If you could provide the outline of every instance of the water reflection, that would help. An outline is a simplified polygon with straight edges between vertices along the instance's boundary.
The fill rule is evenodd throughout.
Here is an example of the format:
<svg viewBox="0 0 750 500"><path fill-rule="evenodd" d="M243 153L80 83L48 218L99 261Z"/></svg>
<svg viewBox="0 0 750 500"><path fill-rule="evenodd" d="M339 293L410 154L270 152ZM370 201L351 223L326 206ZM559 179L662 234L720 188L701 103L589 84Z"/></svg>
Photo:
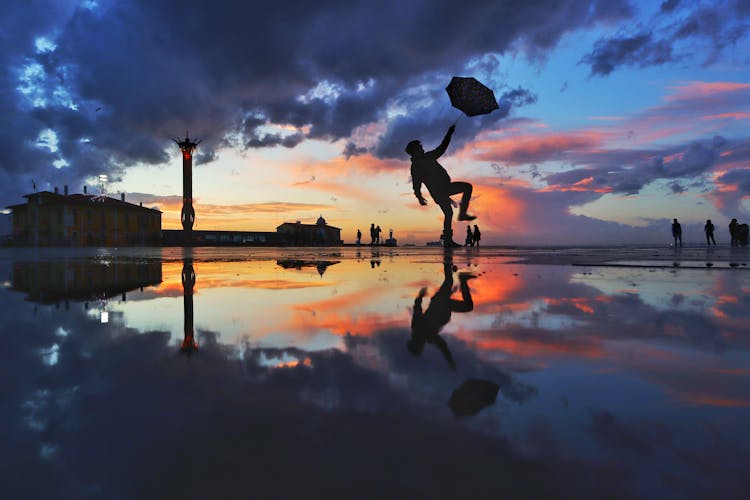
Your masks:
<svg viewBox="0 0 750 500"><path fill-rule="evenodd" d="M285 269L294 269L301 270L305 267L313 267L317 270L318 274L322 277L328 267L338 263L338 261L316 260L288 259L284 259L282 260L277 260L277 265L278 265Z"/></svg>
<svg viewBox="0 0 750 500"><path fill-rule="evenodd" d="M454 267L452 258L447 255L443 267L443 282L438 290L431 298L428 308L423 312L422 301L428 292L426 287L421 288L414 303L411 325L411 337L407 343L408 350L415 355L420 355L426 343L431 344L438 348L451 368L455 369L456 365L446 342L439 334L442 329L450 320L453 312L469 312L473 310L473 303L467 281L476 277L472 274L463 272L459 274L459 284L461 296L461 301L451 298L454 282L453 277Z"/></svg>
<svg viewBox="0 0 750 500"><path fill-rule="evenodd" d="M183 261L183 266L181 274L181 280L183 288L184 318L184 337L180 347L181 352L190 355L198 349L198 345L194 338L193 296L193 292L196 280L196 276L194 271L192 258L185 258Z"/></svg>
<svg viewBox="0 0 750 500"><path fill-rule="evenodd" d="M518 265L458 250L452 258L388 255L373 269L370 257L313 255L301 253L254 260L181 256L161 261L106 259L28 262L15 254L0 258L0 274L8 277L0 295L5 313L0 319L4 348L0 353L0 415L8 432L0 434L2 497L283 496L295 494L336 497L367 490L366 495L488 497L513 496L742 496L750 438L746 431L750 409L750 273L701 269L621 269ZM465 410L477 416L457 420L448 402L466 380L487 381L500 388L495 401ZM107 297L111 320L105 325L83 304ZM289 259L312 263L287 269L276 262ZM409 473L407 478L391 466L394 454ZM200 354L187 362L177 352L194 353L200 342ZM338 261L321 275L316 263ZM49 305L71 300L67 311ZM279 484L281 473L296 479Z"/></svg>
<svg viewBox="0 0 750 500"><path fill-rule="evenodd" d="M52 304L68 300L83 301L105 299L120 295L125 301L127 292L144 287L159 284L162 280L162 269L160 261L146 261L114 260L76 261L37 261L17 262L13 263L12 280L12 289L27 294L28 300L42 304Z"/></svg>

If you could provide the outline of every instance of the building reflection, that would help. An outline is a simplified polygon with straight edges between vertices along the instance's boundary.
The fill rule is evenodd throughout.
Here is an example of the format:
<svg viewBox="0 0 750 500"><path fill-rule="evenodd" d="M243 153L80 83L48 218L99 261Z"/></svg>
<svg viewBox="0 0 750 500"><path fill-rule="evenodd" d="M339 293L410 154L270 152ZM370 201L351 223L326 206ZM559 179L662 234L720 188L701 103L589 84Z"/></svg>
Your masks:
<svg viewBox="0 0 750 500"><path fill-rule="evenodd" d="M198 345L194 337L194 321L193 294L196 278L192 258L184 258L181 279L183 290L184 318L184 338L180 347L181 352L189 355L197 351Z"/></svg>
<svg viewBox="0 0 750 500"><path fill-rule="evenodd" d="M340 261L310 260L290 259L285 259L281 260L277 260L277 265L278 265L285 269L294 269L301 270L305 267L315 267L321 277L322 277L328 267L339 263Z"/></svg>
<svg viewBox="0 0 750 500"><path fill-rule="evenodd" d="M413 355L420 355L428 342L438 348L449 365L452 369L456 369L456 364L445 340L438 334L450 320L453 312L469 312L473 310L473 302L467 281L476 277L472 274L463 272L458 274L461 300L451 299L454 283L453 276L454 268L451 254L446 252L443 268L444 280L437 292L431 298L428 308L423 311L422 302L427 293L427 288L421 288L414 303L411 327L411 337L407 343L407 348Z"/></svg>
<svg viewBox="0 0 750 500"><path fill-rule="evenodd" d="M12 289L27 294L27 300L43 304L57 304L62 301L82 301L105 300L119 295L125 301L127 292L149 286L157 285L162 282L162 269L160 261L104 260L102 261L66 261L18 262L14 264L12 276Z"/></svg>

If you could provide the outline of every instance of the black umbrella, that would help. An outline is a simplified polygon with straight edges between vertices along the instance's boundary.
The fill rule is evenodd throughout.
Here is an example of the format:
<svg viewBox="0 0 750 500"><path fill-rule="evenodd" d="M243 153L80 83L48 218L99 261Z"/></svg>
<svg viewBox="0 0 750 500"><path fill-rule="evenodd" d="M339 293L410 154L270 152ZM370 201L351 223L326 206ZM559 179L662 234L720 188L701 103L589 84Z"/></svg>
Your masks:
<svg viewBox="0 0 750 500"><path fill-rule="evenodd" d="M448 403L456 416L470 416L475 415L484 408L491 405L495 402L497 394L499 390L499 385L490 381L477 379L468 379L460 386L454 390Z"/></svg>
<svg viewBox="0 0 750 500"><path fill-rule="evenodd" d="M454 76L446 89L452 105L463 112L468 116L473 116L487 114L499 108L496 100L493 91L472 77L458 77Z"/></svg>

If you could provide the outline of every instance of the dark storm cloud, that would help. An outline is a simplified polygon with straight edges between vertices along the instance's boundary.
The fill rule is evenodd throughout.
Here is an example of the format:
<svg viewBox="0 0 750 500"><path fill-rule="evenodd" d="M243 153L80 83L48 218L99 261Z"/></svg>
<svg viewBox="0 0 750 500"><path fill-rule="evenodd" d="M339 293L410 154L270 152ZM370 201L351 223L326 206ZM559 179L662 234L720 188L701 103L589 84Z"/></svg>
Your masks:
<svg viewBox="0 0 750 500"><path fill-rule="evenodd" d="M662 3L660 7L660 11L663 13L668 13L673 11L678 5L680 0L667 0Z"/></svg>
<svg viewBox="0 0 750 500"><path fill-rule="evenodd" d="M622 194L637 194L645 186L659 179L674 179L699 176L706 173L720 163L722 151L728 148L727 140L720 136L716 136L710 140L691 143L687 145L667 147L661 150L618 150L601 153L586 153L570 156L570 160L587 166L549 174L543 178L549 185L561 188L582 187L576 183L591 178L584 188L592 190L603 189Z"/></svg>
<svg viewBox="0 0 750 500"><path fill-rule="evenodd" d="M638 27L634 29L625 27L615 36L604 37L597 41L592 51L582 58L580 62L590 66L592 75L606 76L621 66L643 67L661 65L694 57L695 47L706 47L708 54L703 63L708 64L715 62L726 48L731 46L747 34L749 27L750 8L745 0L726 0L714 2L709 6L695 2L685 6L674 0L662 2L659 14L652 20L648 28Z"/></svg>
<svg viewBox="0 0 750 500"><path fill-rule="evenodd" d="M253 4L231 0L214 6L198 1L154 1L61 3L10 1L0 6L0 35L5 43L0 60L0 113L6 121L0 129L5 150L0 167L4 198L15 201L31 177L55 184L79 184L84 177L104 172L118 174L134 163L163 164L174 152L169 138L187 128L204 143L195 163L215 160L215 151L227 143L243 147L294 146L307 137L332 141L348 137L357 126L383 119L386 107L424 75L460 71L470 58L518 49L540 59L567 32L631 16L629 1L564 1L540 0L518 4L473 0L456 9L453 2L442 0L430 4L394 2L335 1L324 4L291 0ZM40 150L34 143L43 129L53 129L60 143L57 151ZM530 102L521 95L508 95L508 107ZM423 130L434 122L414 119L412 130ZM390 129L383 144L402 144ZM278 132L263 125L284 125L297 130ZM51 162L64 159L69 167L52 169ZM43 36L48 38L37 54L34 41ZM250 127L245 117L252 115L261 121ZM414 103L405 99L407 113L414 110ZM314 93L325 81L328 92ZM393 156L395 148L377 148Z"/></svg>
<svg viewBox="0 0 750 500"><path fill-rule="evenodd" d="M358 146L353 142L348 142L345 147L343 154L347 160L354 156L356 156L364 154L368 151L367 148Z"/></svg>
<svg viewBox="0 0 750 500"><path fill-rule="evenodd" d="M426 151L438 146L450 124L456 123L456 133L451 142L451 149L456 150L474 138L477 133L486 128L497 126L500 121L508 117L512 108L536 102L537 96L527 89L516 88L503 91L497 98L499 108L490 114L472 117L471 120L461 119L465 116L458 110L447 105L433 106L411 114L403 115L389 121L388 129L380 138L373 151L375 155L381 158L401 158L405 156L404 148L409 141L416 139L421 140ZM429 98L438 102L445 92L440 87Z"/></svg>
<svg viewBox="0 0 750 500"><path fill-rule="evenodd" d="M678 182L674 182L669 185L669 186L673 194L681 194L687 190Z"/></svg>
<svg viewBox="0 0 750 500"><path fill-rule="evenodd" d="M651 32L644 32L631 35L623 35L599 40L595 45L593 51L582 58L581 62L591 66L591 74L605 76L609 74L617 67L623 65L642 67L665 64L663 63L675 61L671 44L664 40L656 40Z"/></svg>

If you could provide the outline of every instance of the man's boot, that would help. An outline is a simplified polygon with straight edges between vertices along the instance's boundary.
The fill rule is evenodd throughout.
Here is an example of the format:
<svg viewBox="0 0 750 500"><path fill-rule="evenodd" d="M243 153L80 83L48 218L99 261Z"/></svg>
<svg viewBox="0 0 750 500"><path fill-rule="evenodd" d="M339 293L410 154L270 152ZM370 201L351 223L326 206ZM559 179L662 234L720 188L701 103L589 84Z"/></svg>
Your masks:
<svg viewBox="0 0 750 500"><path fill-rule="evenodd" d="M444 236L443 241L445 249L446 248L458 248L462 247L461 245L452 240L453 232L452 230L446 230L448 231L444 231Z"/></svg>
<svg viewBox="0 0 750 500"><path fill-rule="evenodd" d="M462 199L459 209L459 213L457 217L457 221L471 221L476 219L476 216L467 213L468 209L468 200Z"/></svg>

